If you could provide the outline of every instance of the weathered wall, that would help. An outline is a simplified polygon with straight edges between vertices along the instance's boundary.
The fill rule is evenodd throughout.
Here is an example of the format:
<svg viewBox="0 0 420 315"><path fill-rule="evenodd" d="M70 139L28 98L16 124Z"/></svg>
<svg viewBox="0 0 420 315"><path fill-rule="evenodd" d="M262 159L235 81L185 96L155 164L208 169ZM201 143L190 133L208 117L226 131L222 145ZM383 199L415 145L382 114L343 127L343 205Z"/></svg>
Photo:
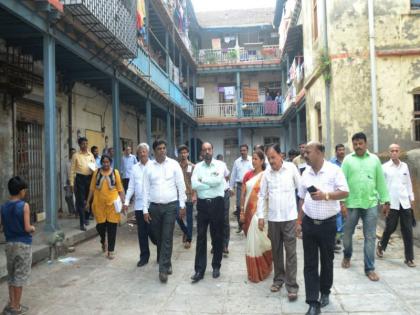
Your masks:
<svg viewBox="0 0 420 315"><path fill-rule="evenodd" d="M0 192L0 203L2 203L8 198L8 194L7 183L9 178L13 176L13 136L12 103L12 99L0 93L0 160L1 169Z"/></svg>
<svg viewBox="0 0 420 315"><path fill-rule="evenodd" d="M337 143L343 143L351 147L351 134L363 130L367 135L370 148L372 150L371 88L369 50L368 17L367 1L363 0L349 1L334 0L328 2L327 8L329 49L332 65L331 104L331 148ZM412 140L412 130L413 90L420 87L420 67L419 56L384 57L379 55L376 59L377 73L379 152L385 151L391 142L397 142L407 149L417 148L419 144ZM394 49L418 48L420 44L420 20L417 15L409 15L409 1L375 1L375 18L376 48L378 53L384 49ZM310 3L304 0L302 12L304 23L305 75L308 80L317 68L318 58L322 50L322 28L318 40L312 41L312 13ZM321 102L323 132L325 132L326 119L325 110L325 86L322 75L307 89L307 106L308 140L317 138L316 114L314 106L317 102Z"/></svg>

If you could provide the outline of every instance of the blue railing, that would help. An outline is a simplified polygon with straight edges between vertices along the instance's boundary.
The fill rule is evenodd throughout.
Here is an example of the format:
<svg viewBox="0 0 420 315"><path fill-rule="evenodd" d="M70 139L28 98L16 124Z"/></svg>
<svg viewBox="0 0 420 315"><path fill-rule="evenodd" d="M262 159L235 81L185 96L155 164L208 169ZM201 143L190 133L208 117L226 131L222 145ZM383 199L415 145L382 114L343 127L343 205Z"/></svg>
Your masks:
<svg viewBox="0 0 420 315"><path fill-rule="evenodd" d="M168 75L157 65L153 59L149 60L149 56L143 49L139 48L137 57L131 62L140 72L146 76L150 76L150 80L159 88L166 94L180 107L186 112L192 116L193 116L194 112L193 104L191 100L183 93L179 86L169 79Z"/></svg>

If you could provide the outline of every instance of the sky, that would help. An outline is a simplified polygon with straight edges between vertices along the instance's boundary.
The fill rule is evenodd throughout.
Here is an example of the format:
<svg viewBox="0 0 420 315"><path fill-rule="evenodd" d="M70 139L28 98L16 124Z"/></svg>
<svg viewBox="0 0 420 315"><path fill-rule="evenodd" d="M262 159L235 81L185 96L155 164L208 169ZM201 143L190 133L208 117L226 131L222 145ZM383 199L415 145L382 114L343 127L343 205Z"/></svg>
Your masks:
<svg viewBox="0 0 420 315"><path fill-rule="evenodd" d="M195 12L210 11L214 11L236 9L244 9L261 8L265 8L269 7L274 8L277 0L191 0L194 6Z"/></svg>

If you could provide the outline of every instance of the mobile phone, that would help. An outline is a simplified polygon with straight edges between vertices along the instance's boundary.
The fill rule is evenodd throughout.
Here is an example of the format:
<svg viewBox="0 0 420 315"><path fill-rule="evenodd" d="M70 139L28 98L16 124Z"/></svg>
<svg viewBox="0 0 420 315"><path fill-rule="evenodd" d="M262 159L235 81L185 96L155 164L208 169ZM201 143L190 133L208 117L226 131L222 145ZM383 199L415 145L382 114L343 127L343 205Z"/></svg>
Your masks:
<svg viewBox="0 0 420 315"><path fill-rule="evenodd" d="M309 187L308 186L307 190L309 193L313 193L319 190L314 186L313 185Z"/></svg>

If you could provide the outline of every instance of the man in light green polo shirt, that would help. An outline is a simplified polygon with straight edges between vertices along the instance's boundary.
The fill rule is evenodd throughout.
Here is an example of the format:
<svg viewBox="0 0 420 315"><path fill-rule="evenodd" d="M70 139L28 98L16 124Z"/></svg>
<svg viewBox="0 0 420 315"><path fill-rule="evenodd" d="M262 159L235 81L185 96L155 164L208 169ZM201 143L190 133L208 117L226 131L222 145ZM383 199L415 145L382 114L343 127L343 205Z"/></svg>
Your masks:
<svg viewBox="0 0 420 315"><path fill-rule="evenodd" d="M379 278L375 271L375 247L378 201L382 206L384 211L388 211L390 198L389 196L381 163L378 157L367 150L367 142L366 135L360 132L353 135L352 140L354 152L345 157L342 165L342 169L347 181L350 191L349 195L345 201L345 211L346 221L344 229L343 246L344 244L344 257L342 263L342 268L349 268L352 254L352 237L356 226L360 217L363 223L364 245L364 268L366 276L372 281L378 281Z"/></svg>
<svg viewBox="0 0 420 315"><path fill-rule="evenodd" d="M220 275L220 270L222 257L224 236L224 211L225 165L220 161L213 159L213 147L211 143L205 142L202 146L202 155L204 160L196 165L193 172L191 180L192 184L192 189L197 192L197 236L195 266L195 273L191 278L193 284L203 279L205 273L207 262L207 229L210 224L210 234L212 239L213 249L213 257L212 261L213 273L213 278L218 278Z"/></svg>

